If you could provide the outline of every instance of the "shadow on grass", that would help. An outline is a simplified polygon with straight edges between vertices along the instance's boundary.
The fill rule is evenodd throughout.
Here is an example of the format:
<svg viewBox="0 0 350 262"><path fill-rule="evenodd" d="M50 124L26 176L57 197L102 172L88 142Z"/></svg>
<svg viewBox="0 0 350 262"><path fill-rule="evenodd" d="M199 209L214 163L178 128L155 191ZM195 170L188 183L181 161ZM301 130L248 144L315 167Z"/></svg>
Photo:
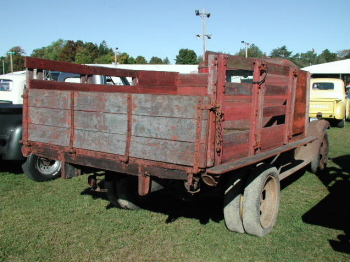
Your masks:
<svg viewBox="0 0 350 262"><path fill-rule="evenodd" d="M18 161L4 160L0 159L0 172L6 172L16 174L23 174L22 165L25 162L23 161Z"/></svg>
<svg viewBox="0 0 350 262"><path fill-rule="evenodd" d="M150 211L165 214L167 218L164 223L170 223L174 222L179 218L185 217L192 219L197 219L203 225L213 221L218 223L223 220L223 199L219 197L198 197L195 195L189 199L185 200L180 199L177 197L165 193L161 191L151 193L146 203L142 205L142 208ZM108 201L106 193L93 191L89 187L80 194L85 195L91 195L95 199L104 199ZM99 181L99 188L104 188L104 180ZM111 204L108 204L105 209L118 208Z"/></svg>
<svg viewBox="0 0 350 262"><path fill-rule="evenodd" d="M165 214L167 217L165 223L171 223L182 217L198 220L201 224L205 225L211 221L218 223L224 219L223 210L223 191L222 193L222 197L218 197L219 193L214 196L199 197L195 195L185 200L179 198L165 193L161 190L151 194L149 199L145 205L141 208L154 212ZM303 168L290 176L281 181L281 191L296 181L304 175L307 169ZM109 201L105 193L91 191L89 187L80 194L85 195L91 195L94 199L101 198ZM117 208L110 203L105 209ZM99 188L104 188L103 179L99 184Z"/></svg>
<svg viewBox="0 0 350 262"><path fill-rule="evenodd" d="M307 223L344 231L344 234L337 236L338 240L329 240L331 247L336 251L350 254L350 176L350 154L332 159L333 162L340 167L333 167L329 168L324 172L318 175L319 178L322 182L329 190L329 194L315 206L303 215L303 221Z"/></svg>

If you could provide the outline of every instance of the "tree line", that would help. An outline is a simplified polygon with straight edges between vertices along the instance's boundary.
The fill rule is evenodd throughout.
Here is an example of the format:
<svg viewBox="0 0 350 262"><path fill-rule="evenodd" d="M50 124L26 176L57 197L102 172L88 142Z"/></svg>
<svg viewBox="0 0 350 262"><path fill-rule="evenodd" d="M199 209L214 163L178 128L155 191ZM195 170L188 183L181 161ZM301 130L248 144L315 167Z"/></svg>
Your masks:
<svg viewBox="0 0 350 262"><path fill-rule="evenodd" d="M168 57L163 59L156 56L151 57L149 61L144 57L140 55L135 58L124 52L120 53L118 49L114 50L107 45L106 41L103 41L98 45L91 42L84 42L80 40L76 41L60 39L47 46L36 49L29 55L34 57L81 64L110 64L114 63L123 64L170 64ZM282 58L288 59L295 63L300 68L312 65L346 59L350 59L350 49L345 49L334 53L327 49L324 50L318 55L315 50L311 50L304 53L299 53L293 54L285 45L274 49L268 55L262 51L257 45L251 43L247 49L243 48L233 55L245 57L247 51L248 57L254 57L261 58L265 57ZM11 56L13 71L19 71L24 70L24 57L27 53L19 46L15 46L9 50L7 55L0 57L0 74L11 72ZM175 61L176 64L198 64L202 61L203 57L196 54L193 49L180 49Z"/></svg>

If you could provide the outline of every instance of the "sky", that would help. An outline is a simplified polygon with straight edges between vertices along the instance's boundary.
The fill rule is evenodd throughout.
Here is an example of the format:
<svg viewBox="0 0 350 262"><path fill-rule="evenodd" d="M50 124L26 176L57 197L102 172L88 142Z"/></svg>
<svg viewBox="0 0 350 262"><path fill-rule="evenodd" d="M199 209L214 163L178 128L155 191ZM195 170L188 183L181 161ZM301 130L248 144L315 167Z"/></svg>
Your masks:
<svg viewBox="0 0 350 262"><path fill-rule="evenodd" d="M82 0L0 0L1 20L0 32L1 36L0 45L0 56L5 56L12 47L20 46L29 57L34 49L48 46L59 39L89 42L99 45L104 39L112 49L118 48L119 52L127 52L131 57L143 56L148 60L154 56L162 58L168 58L174 65L176 56L182 48L194 50L198 56L203 55L203 38L197 39L196 35L203 34L203 18L195 15L195 10L205 13L210 13L210 17L205 19L206 25L206 35L211 35L211 39L206 39L206 50L235 54L246 47L241 41L256 45L268 56L273 49L285 46L293 54L304 53L313 49L319 54L326 49L335 52L345 49L350 49L350 33L349 20L350 0L296 0L290 1L278 0L251 0L247 1L227 0Z"/></svg>

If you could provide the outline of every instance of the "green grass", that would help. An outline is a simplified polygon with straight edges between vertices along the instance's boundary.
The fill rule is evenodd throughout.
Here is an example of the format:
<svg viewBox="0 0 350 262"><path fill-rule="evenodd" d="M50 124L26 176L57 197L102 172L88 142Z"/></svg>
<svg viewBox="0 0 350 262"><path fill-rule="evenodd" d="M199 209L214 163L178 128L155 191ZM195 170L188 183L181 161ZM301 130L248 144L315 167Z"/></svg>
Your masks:
<svg viewBox="0 0 350 262"><path fill-rule="evenodd" d="M229 232L225 227L219 201L213 201L192 205L188 203L181 204L171 199L154 200L153 210L128 211L110 207L103 194L89 192L86 175L69 180L60 179L44 183L37 183L30 180L23 174L18 163L0 161L0 261L182 261L350 261L349 227L350 155L350 123L343 129L333 128L329 130L330 150L330 158L328 173L319 177L307 172L302 176L295 175L282 183L283 189L281 195L281 206L277 224L270 234L262 238ZM203 205L209 208L203 210Z"/></svg>

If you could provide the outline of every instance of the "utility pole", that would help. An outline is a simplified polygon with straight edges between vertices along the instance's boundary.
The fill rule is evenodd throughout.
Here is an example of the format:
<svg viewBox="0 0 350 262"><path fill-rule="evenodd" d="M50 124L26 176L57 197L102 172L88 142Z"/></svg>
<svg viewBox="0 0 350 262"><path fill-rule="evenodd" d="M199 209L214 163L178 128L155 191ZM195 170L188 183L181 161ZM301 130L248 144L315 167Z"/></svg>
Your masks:
<svg viewBox="0 0 350 262"><path fill-rule="evenodd" d="M245 56L247 59L248 55L248 47L250 44L244 41L241 41L241 43L245 44Z"/></svg>
<svg viewBox="0 0 350 262"><path fill-rule="evenodd" d="M118 47L116 48L115 49L115 65L117 65L117 55L119 55Z"/></svg>
<svg viewBox="0 0 350 262"><path fill-rule="evenodd" d="M206 36L209 39L211 39L211 35L206 35L206 18L209 18L211 14L209 13L205 13L205 12L204 8L202 13L199 12L199 10L195 10L195 12L196 16L200 16L202 18L203 24L203 30L202 35L198 34L197 37L198 39L202 37L203 41L203 60L205 60L206 44Z"/></svg>

